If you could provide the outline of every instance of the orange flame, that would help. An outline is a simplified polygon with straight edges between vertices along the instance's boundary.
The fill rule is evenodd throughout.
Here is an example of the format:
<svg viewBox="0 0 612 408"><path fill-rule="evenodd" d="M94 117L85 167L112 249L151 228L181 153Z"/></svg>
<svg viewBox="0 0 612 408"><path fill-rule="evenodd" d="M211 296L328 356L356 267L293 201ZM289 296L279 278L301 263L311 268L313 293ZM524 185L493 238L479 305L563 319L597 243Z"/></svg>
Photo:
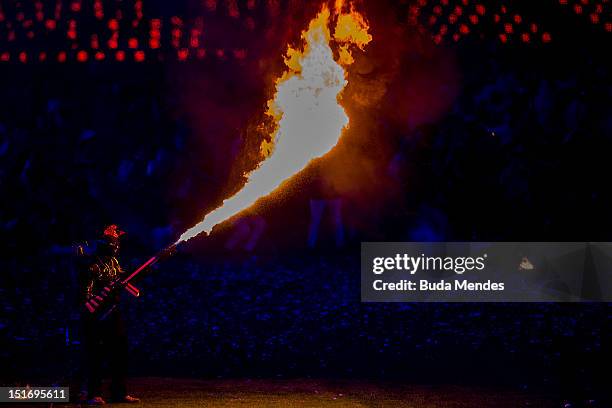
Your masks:
<svg viewBox="0 0 612 408"><path fill-rule="evenodd" d="M336 63L330 43L332 38L329 27L330 11L325 5L321 11L309 24L308 29L301 34L305 43L303 50L289 47L285 59L286 70L276 83L276 92L273 99L269 101L267 114L273 117L276 125L271 142L263 142L260 150L265 158L247 177L247 184L233 196L225 200L221 206L211 212L199 223L182 234L177 243L190 239L203 232L209 233L213 227L253 205L260 198L273 192L286 180L302 170L314 159L326 155L337 143L344 128L348 127L349 119L339 101L347 82L347 75L343 67L354 62L349 47L354 44L362 50L372 39L365 19L353 9L348 13L342 13L343 1L337 0L335 4L337 19L333 38L337 44L339 57Z"/></svg>

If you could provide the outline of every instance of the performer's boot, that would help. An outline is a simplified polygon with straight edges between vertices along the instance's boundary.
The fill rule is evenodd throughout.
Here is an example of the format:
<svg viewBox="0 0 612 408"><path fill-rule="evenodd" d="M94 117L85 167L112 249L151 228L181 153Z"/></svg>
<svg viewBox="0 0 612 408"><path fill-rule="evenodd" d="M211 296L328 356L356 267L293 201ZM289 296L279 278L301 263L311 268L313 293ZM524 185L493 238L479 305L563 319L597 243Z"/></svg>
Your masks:
<svg viewBox="0 0 612 408"><path fill-rule="evenodd" d="M140 403L140 399L136 397L130 395L126 395L124 396L119 398L115 398L112 400L113 402L122 403Z"/></svg>
<svg viewBox="0 0 612 408"><path fill-rule="evenodd" d="M104 405L106 404L105 400L101 397L99 396L95 396L88 400L87 399L87 404L90 405Z"/></svg>

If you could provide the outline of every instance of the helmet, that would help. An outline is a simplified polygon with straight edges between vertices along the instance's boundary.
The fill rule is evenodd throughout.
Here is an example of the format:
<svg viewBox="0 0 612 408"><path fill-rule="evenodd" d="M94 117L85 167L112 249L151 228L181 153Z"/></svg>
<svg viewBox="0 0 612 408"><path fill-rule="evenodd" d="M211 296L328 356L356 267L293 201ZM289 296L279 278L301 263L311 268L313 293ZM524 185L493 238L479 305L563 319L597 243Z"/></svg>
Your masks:
<svg viewBox="0 0 612 408"><path fill-rule="evenodd" d="M117 225L111 224L105 228L102 235L102 238L99 242L98 251L99 255L114 256L118 255L120 244L120 238L125 232L119 229Z"/></svg>

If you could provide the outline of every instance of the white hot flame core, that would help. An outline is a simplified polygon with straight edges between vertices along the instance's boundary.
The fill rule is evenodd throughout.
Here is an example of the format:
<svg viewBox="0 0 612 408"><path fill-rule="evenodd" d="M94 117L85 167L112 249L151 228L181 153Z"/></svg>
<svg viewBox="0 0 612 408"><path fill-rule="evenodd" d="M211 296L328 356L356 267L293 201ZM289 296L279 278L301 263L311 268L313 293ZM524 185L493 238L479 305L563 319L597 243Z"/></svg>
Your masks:
<svg viewBox="0 0 612 408"><path fill-rule="evenodd" d="M345 71L341 65L336 62L329 44L331 36L328 27L329 11L325 8L311 23L307 32L302 34L307 43L303 54L295 50L289 50L290 57L298 57L287 62L290 70L278 81L275 95L270 107L277 122L277 128L273 138L274 146L272 154L247 176L247 182L239 192L224 201L222 205L207 215L204 220L182 234L177 242L185 241L203 232L209 233L213 227L253 205L258 199L271 193L285 181L306 167L310 161L326 154L336 145L349 120L344 108L338 102L339 96L347 83Z"/></svg>

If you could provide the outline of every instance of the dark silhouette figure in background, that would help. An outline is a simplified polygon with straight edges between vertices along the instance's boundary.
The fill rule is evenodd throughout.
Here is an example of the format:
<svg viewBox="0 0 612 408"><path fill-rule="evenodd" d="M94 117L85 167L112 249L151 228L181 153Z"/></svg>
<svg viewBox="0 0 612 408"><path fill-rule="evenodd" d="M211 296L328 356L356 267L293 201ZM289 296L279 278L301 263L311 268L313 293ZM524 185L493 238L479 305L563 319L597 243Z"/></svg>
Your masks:
<svg viewBox="0 0 612 408"><path fill-rule="evenodd" d="M86 310L82 310L84 357L84 370L87 377L88 391L88 405L104 405L105 401L102 397L101 389L103 364L105 359L108 363L111 376L111 397L114 402L126 402L137 403L139 399L127 394L126 383L128 348L128 342L124 322L119 309L119 294L115 291L112 296L112 310L100 320ZM107 226L97 244L93 254L89 255L81 245L77 250L79 257L82 261L80 267L80 275L81 305L115 281L123 272L117 258L120 246L120 238L124 233L115 225Z"/></svg>

